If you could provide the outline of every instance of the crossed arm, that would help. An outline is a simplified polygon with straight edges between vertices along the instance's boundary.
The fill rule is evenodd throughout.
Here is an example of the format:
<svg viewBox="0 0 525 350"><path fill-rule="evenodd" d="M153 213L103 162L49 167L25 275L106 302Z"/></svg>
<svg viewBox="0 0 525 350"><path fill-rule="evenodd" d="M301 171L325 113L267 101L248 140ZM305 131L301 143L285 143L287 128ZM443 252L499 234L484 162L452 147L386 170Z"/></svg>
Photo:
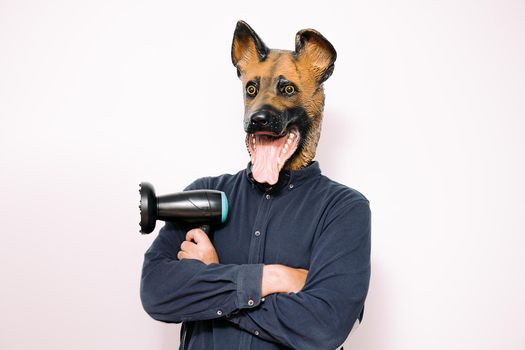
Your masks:
<svg viewBox="0 0 525 350"><path fill-rule="evenodd" d="M168 224L163 228L146 254L141 283L141 295L144 308L155 319L167 322L203 320L223 317L243 329L264 339L294 348L307 349L335 348L343 343L362 310L368 287L370 272L370 212L367 200L358 200L333 212L312 252L309 271L290 268L282 265L244 264L221 264L211 243L203 233L194 229L187 233Z"/></svg>
<svg viewBox="0 0 525 350"><path fill-rule="evenodd" d="M308 271L304 269L294 268L279 264L263 265L261 288L261 297L265 297L271 294L278 293L297 293L302 289L305 283ZM207 265L214 263L219 264L219 259L215 249L207 234L200 229L192 229L186 235L185 240L181 245L177 257L179 260L188 259L193 259L198 260Z"/></svg>

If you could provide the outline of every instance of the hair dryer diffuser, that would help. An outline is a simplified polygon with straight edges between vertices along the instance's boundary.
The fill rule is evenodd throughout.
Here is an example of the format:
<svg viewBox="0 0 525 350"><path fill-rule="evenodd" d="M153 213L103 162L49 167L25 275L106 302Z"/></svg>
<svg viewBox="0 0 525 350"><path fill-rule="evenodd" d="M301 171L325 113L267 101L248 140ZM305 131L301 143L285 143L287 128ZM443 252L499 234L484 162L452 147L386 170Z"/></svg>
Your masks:
<svg viewBox="0 0 525 350"><path fill-rule="evenodd" d="M141 199L139 204L141 218L140 223L141 228L140 232L144 234L151 233L154 229L157 220L181 222L198 225L203 225L224 223L227 217L228 211L228 203L225 193L217 190L194 190L160 196L156 196L153 186L150 183L142 182L139 189Z"/></svg>

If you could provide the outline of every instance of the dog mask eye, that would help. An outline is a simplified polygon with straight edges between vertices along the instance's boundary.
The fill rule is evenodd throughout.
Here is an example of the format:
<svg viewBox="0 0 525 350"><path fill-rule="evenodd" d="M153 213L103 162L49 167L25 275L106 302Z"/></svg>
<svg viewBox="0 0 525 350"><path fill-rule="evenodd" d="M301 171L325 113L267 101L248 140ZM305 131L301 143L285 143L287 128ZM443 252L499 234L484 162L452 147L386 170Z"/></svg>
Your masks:
<svg viewBox="0 0 525 350"><path fill-rule="evenodd" d="M248 85L246 88L246 92L249 96L254 97L257 93L257 88L253 85Z"/></svg>
<svg viewBox="0 0 525 350"><path fill-rule="evenodd" d="M287 95L293 95L296 91L295 87L292 85L285 85L287 86L283 87L282 92Z"/></svg>

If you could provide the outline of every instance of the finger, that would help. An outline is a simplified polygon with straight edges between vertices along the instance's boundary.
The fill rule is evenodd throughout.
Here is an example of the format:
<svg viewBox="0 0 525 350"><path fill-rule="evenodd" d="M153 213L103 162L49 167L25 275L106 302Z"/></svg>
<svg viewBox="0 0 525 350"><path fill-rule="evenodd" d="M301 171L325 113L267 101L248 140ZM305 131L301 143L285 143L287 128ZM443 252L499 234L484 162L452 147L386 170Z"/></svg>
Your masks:
<svg viewBox="0 0 525 350"><path fill-rule="evenodd" d="M208 239L207 235L199 228L196 228L189 231L188 232L186 236L186 240L190 241L192 240L196 242L197 243L201 242L204 240Z"/></svg>
<svg viewBox="0 0 525 350"><path fill-rule="evenodd" d="M205 232L198 228L191 230L187 232L186 239L188 241L194 240L197 244L207 242L209 242L209 238Z"/></svg>
<svg viewBox="0 0 525 350"><path fill-rule="evenodd" d="M177 253L177 257L179 260L188 259L189 257L188 253L181 250Z"/></svg>
<svg viewBox="0 0 525 350"><path fill-rule="evenodd" d="M192 242L188 241L183 241L180 247L181 251L188 252L186 253L192 254L196 252L197 252L198 248L196 244Z"/></svg>

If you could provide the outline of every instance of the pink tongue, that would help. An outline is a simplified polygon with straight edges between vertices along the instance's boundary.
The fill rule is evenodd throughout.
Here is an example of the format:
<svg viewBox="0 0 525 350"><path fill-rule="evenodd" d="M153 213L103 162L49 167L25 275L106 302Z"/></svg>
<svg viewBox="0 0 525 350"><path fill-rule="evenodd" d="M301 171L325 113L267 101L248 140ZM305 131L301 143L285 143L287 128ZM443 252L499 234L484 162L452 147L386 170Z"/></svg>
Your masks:
<svg viewBox="0 0 525 350"><path fill-rule="evenodd" d="M277 165L277 158L279 155L286 138L274 139L275 138L264 137L257 137L257 143L255 151L252 158L252 173L255 180L260 183L266 183L273 185L277 183L279 175L282 165Z"/></svg>

